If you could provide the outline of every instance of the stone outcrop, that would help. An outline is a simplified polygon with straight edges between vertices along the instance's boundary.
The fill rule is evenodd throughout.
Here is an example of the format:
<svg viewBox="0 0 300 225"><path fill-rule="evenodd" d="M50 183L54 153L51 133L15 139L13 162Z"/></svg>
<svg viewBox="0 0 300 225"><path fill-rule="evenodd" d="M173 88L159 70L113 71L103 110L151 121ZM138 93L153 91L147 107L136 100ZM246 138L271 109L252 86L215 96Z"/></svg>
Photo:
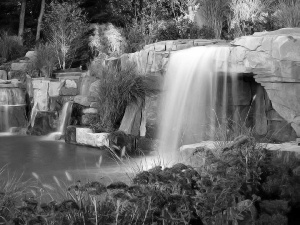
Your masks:
<svg viewBox="0 0 300 225"><path fill-rule="evenodd" d="M108 133L93 133L91 129L87 128L76 128L76 143L82 145L86 145L94 147L100 147L107 146L109 145L108 138L107 140Z"/></svg>
<svg viewBox="0 0 300 225"><path fill-rule="evenodd" d="M293 127L297 134L297 136L300 136L300 100L298 96L300 93L300 28L287 28L271 32L256 33L252 36L241 37L235 40L231 43L234 47L232 47L231 56L230 60L232 65L232 70L241 73L249 72L253 73L256 82L261 84L267 92L268 96L272 103L272 106L280 116L286 120Z"/></svg>
<svg viewBox="0 0 300 225"><path fill-rule="evenodd" d="M122 55L119 59L121 66L125 66L128 62L134 62L137 66L139 72L159 78L163 76L166 70L170 56L176 51L197 46L226 45L230 50L230 54L228 58L229 68L229 72L249 76L257 82L254 85L243 81L238 86L238 95L232 97L232 104L237 108L233 114L244 114L248 111L253 98L255 95L255 106L251 105L254 121L255 128L257 133L264 136L271 136L275 140L284 141L293 140L296 136L295 132L300 136L300 101L298 97L300 90L300 28L287 28L271 32L256 33L251 36L247 36L236 39L230 43L226 43L221 41L199 40L189 40L167 41L160 42L145 46L141 51L134 53ZM152 113L145 112L147 119L143 118L142 121L147 121L145 126L151 128L144 133L148 134L158 119L158 115L153 117L155 110L150 110ZM220 61L218 66L221 73L224 68L224 62ZM158 103L151 103L146 101L146 110L148 105L154 105ZM147 115L151 114L151 120ZM253 91L257 91L256 96ZM291 125L295 131L291 130ZM273 132L277 130L277 134Z"/></svg>

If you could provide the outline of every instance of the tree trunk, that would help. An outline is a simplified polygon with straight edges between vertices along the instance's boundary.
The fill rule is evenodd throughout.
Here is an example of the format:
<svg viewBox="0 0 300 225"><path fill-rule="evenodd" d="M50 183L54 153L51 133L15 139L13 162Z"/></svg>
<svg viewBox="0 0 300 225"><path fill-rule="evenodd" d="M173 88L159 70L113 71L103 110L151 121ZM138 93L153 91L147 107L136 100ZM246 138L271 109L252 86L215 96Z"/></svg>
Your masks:
<svg viewBox="0 0 300 225"><path fill-rule="evenodd" d="M40 38L41 29L42 21L45 9L45 0L41 0L41 7L39 16L38 21L37 27L36 40L37 42Z"/></svg>
<svg viewBox="0 0 300 225"><path fill-rule="evenodd" d="M24 27L25 19L26 4L26 0L22 0L21 7L20 17L19 22L19 28L18 35L21 41L23 42Z"/></svg>

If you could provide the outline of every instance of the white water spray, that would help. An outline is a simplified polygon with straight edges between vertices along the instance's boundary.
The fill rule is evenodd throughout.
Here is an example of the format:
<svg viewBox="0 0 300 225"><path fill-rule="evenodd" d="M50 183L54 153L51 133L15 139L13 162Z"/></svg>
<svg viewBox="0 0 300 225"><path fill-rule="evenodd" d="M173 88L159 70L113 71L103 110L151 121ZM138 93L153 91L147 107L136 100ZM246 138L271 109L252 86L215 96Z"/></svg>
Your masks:
<svg viewBox="0 0 300 225"><path fill-rule="evenodd" d="M184 144L190 144L199 142L202 140L213 139L214 133L214 129L226 116L228 108L227 101L228 91L233 89L227 87L229 78L232 86L236 76L228 76L228 59L230 52L230 48L226 46L218 46L214 47L209 46L205 47L198 47L176 52L171 56L165 77L164 92L161 107L161 119L159 135L160 142L159 153L162 157L170 159L170 157L175 156L178 151L177 148Z"/></svg>

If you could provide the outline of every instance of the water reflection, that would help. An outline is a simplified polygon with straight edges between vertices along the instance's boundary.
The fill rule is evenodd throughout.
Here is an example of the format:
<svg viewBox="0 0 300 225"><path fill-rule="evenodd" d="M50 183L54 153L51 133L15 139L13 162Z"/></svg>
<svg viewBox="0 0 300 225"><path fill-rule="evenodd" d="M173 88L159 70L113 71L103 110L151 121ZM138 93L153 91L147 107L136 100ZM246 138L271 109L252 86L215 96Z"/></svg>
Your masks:
<svg viewBox="0 0 300 225"><path fill-rule="evenodd" d="M112 158L109 152L93 148L82 146L70 145L63 142L49 141L42 141L39 137L19 136L0 136L0 167L7 165L7 167L10 171L14 171L20 174L23 173L23 179L33 178L33 173L38 175L42 182L53 183L53 176L54 176L62 180L67 180L66 172L70 174L74 180L80 180L84 181L89 180L103 180L103 182L110 182L113 180L121 180L126 181L128 178L122 167L114 160ZM99 160L101 157L101 165L99 165Z"/></svg>

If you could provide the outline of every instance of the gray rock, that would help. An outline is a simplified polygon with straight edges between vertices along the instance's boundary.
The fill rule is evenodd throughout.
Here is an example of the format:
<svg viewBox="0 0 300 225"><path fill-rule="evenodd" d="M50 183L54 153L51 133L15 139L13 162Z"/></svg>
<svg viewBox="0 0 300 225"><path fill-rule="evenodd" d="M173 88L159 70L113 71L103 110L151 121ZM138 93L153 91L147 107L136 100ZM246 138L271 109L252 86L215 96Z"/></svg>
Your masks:
<svg viewBox="0 0 300 225"><path fill-rule="evenodd" d="M96 102L97 100L97 98L89 96L77 95L76 97L75 95L74 102L76 103L83 106L89 107L92 103L92 102Z"/></svg>
<svg viewBox="0 0 300 225"><path fill-rule="evenodd" d="M76 144L76 127L74 126L68 126L66 129L65 138L65 142L71 144Z"/></svg>
<svg viewBox="0 0 300 225"><path fill-rule="evenodd" d="M21 62L17 63L12 63L11 66L11 70L16 71L26 71L32 64L28 62Z"/></svg>
<svg viewBox="0 0 300 225"><path fill-rule="evenodd" d="M92 125L91 124L91 121L94 121L98 119L98 115L96 114L86 114L82 115L81 121L81 125L88 126Z"/></svg>
<svg viewBox="0 0 300 225"><path fill-rule="evenodd" d="M0 70L0 80L7 80L8 79L8 75L6 71L4 70Z"/></svg>
<svg viewBox="0 0 300 225"><path fill-rule="evenodd" d="M140 129L142 113L142 104L141 100L138 104L134 104L134 103L131 104L126 107L125 113L120 126L119 129L119 130L131 135L138 136L140 133Z"/></svg>
<svg viewBox="0 0 300 225"><path fill-rule="evenodd" d="M68 88L64 87L60 89L60 95L63 96L76 96L78 93L78 89L76 88Z"/></svg>
<svg viewBox="0 0 300 225"><path fill-rule="evenodd" d="M97 114L98 112L99 111L95 108L85 108L87 109L83 109L83 114Z"/></svg>

